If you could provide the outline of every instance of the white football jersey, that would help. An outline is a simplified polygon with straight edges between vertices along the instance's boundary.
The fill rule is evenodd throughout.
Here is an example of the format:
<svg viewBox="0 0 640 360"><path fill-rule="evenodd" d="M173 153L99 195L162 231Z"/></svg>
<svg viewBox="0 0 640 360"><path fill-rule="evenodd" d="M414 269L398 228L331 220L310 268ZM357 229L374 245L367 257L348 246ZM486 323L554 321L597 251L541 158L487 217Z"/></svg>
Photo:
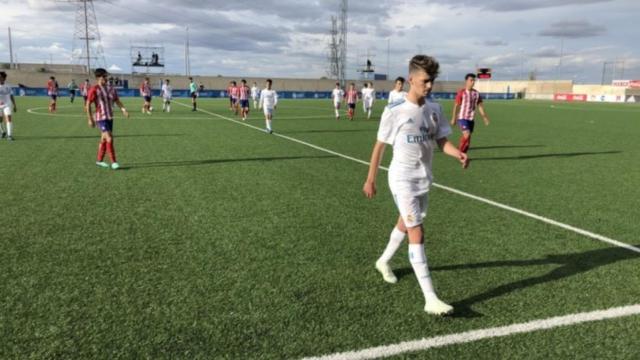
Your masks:
<svg viewBox="0 0 640 360"><path fill-rule="evenodd" d="M363 88L361 92L362 92L362 96L364 100L370 100L374 98L375 90L372 88Z"/></svg>
<svg viewBox="0 0 640 360"><path fill-rule="evenodd" d="M393 155L389 171L388 179L391 192L396 195L418 196L428 192L433 180L432 171L432 163L433 151L437 146L436 140L443 138L451 134L452 130L444 116L440 105L434 102L428 101L422 106L406 100L402 100L388 105L382 115L377 136L377 140L393 146Z"/></svg>
<svg viewBox="0 0 640 360"><path fill-rule="evenodd" d="M262 107L270 109L274 108L277 104L278 102L278 96L276 91L272 89L270 89L264 88L260 93L260 107Z"/></svg>
<svg viewBox="0 0 640 360"><path fill-rule="evenodd" d="M396 91L395 89L391 91L390 90L388 101L389 105L390 104L397 102L404 99L406 97L407 93L404 91Z"/></svg>
<svg viewBox="0 0 640 360"><path fill-rule="evenodd" d="M253 86L251 89L251 96L253 99L257 99L259 96L260 91L259 90L256 86Z"/></svg>
<svg viewBox="0 0 640 360"><path fill-rule="evenodd" d="M162 87L162 97L165 99L171 99L172 97L172 87L171 85L163 84Z"/></svg>
<svg viewBox="0 0 640 360"><path fill-rule="evenodd" d="M13 95L13 93L12 89L10 85L6 83L0 85L0 108L4 108L6 106L11 106L11 95Z"/></svg>
<svg viewBox="0 0 640 360"><path fill-rule="evenodd" d="M341 89L334 89L332 92L332 97L335 102L342 102L342 101L344 97L344 91Z"/></svg>

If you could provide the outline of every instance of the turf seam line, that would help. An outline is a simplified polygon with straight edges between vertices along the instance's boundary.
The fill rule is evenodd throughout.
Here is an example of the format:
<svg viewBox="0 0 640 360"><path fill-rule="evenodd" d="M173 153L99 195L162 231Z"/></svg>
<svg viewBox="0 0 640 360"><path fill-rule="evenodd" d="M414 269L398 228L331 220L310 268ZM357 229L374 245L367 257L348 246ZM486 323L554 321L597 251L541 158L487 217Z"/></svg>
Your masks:
<svg viewBox="0 0 640 360"><path fill-rule="evenodd" d="M302 360L356 360L382 358L412 352L423 351L428 349L467 343L490 338L502 337L551 329L584 323L640 315L640 304L631 305L588 312L577 313L503 326L488 328L432 337L380 346L354 351L343 352L315 357L307 357Z"/></svg>
<svg viewBox="0 0 640 360"><path fill-rule="evenodd" d="M539 215L488 199L437 183L432 183L433 186L455 194L475 200L509 211L555 226L562 228L593 239L620 247L640 254L640 248L634 246L626 243L567 224ZM369 166L369 162L328 149L285 135L274 132L272 135L294 142L346 159L365 165ZM238 124L263 132L266 130L244 122L202 109L198 109L198 111ZM187 108L191 106L178 102L174 102ZM379 168L388 172L388 167L380 166Z"/></svg>

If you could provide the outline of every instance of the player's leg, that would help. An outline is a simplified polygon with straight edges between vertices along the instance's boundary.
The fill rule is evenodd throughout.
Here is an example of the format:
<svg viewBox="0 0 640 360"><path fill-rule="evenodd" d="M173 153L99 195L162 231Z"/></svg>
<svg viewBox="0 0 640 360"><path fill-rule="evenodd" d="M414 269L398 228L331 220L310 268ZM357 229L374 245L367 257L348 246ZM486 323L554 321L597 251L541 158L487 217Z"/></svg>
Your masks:
<svg viewBox="0 0 640 360"><path fill-rule="evenodd" d="M167 113L170 113L171 109L171 99L167 99L166 101L167 109Z"/></svg>
<svg viewBox="0 0 640 360"><path fill-rule="evenodd" d="M0 120L0 138L5 138L7 135L4 125L3 121L6 122L6 115L5 110L4 108L0 110L0 114L2 117Z"/></svg>
<svg viewBox="0 0 640 360"><path fill-rule="evenodd" d="M339 120L339 111L341 103L339 101L335 101L337 102L334 102L334 107L336 120Z"/></svg>
<svg viewBox="0 0 640 360"><path fill-rule="evenodd" d="M271 134L273 132L272 127L272 119L273 109L272 109L265 107L264 108L265 121L266 131Z"/></svg>
<svg viewBox="0 0 640 360"><path fill-rule="evenodd" d="M409 260L413 269L425 299L425 305L424 310L429 313L439 315L443 315L453 312L453 307L441 301L436 295L429 270L427 259L424 247L424 239L423 220L426 216L427 204L428 200L426 194L418 197L412 196L394 196L395 199L407 230L409 244L408 248L409 252Z"/></svg>
<svg viewBox="0 0 640 360"><path fill-rule="evenodd" d="M5 121L6 130L6 134L7 138L9 141L13 141L13 131L12 114L11 109L9 106L5 107L3 116Z"/></svg>
<svg viewBox="0 0 640 360"><path fill-rule="evenodd" d="M105 133L107 128L106 124L102 121L98 121L97 124L101 132L100 143L99 141L96 161L96 165L100 167L108 168L110 166L104 161L104 157L107 150L107 142Z"/></svg>
<svg viewBox="0 0 640 360"><path fill-rule="evenodd" d="M112 133L113 121L109 121L110 125L109 124L110 130L104 133L104 135L106 142L106 147L111 163L111 168L115 170L119 168L119 165L117 161L116 156L114 144L114 139Z"/></svg>
<svg viewBox="0 0 640 360"><path fill-rule="evenodd" d="M384 281L390 283L396 283L397 279L391 268L388 264L401 245L406 235L407 230L401 217L399 215L397 223L390 235L388 244L380 257L376 262L375 267L382 274Z"/></svg>

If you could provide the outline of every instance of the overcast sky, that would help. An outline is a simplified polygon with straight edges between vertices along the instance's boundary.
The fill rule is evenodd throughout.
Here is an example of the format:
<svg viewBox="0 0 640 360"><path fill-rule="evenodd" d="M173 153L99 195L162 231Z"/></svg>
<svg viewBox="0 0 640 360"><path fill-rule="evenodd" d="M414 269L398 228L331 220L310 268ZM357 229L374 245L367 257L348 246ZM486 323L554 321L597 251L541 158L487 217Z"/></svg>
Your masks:
<svg viewBox="0 0 640 360"><path fill-rule="evenodd" d="M518 79L535 69L540 79L563 78L581 82L600 83L605 61L607 83L613 78L640 79L640 48L637 41L640 0L446 0L413 1L408 0L349 0L348 77L357 78L356 69L364 64L368 51L378 73L387 73L387 45L390 44L389 73L391 77L405 75L407 59L418 52L435 56L442 64L441 79L457 80L477 67L492 67L495 79ZM130 72L130 49L132 45L160 45L164 47L168 73L184 73L185 27L189 26L192 74L245 76L298 77L318 78L326 75L330 19L339 9L339 0L298 1L290 0L199 0L172 1L166 0L109 0L94 2L107 66L114 65L126 72ZM0 0L2 23L12 27L14 50L19 61L66 63L70 61L73 44L75 5L55 0ZM0 61L9 61L8 38L5 28L0 37Z"/></svg>

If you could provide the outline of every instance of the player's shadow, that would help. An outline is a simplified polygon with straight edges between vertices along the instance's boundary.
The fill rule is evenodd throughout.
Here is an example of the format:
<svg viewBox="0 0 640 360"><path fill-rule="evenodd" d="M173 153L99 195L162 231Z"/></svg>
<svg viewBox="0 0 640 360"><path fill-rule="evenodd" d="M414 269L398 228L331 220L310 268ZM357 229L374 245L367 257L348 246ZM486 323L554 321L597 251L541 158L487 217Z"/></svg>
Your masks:
<svg viewBox="0 0 640 360"><path fill-rule="evenodd" d="M545 145L494 145L492 146L485 146L471 147L471 150L476 151L481 150L500 149L521 148L536 148L545 147Z"/></svg>
<svg viewBox="0 0 640 360"><path fill-rule="evenodd" d="M344 133L365 132L369 132L373 133L377 131L376 129L345 129L341 130L329 129L324 129L320 130L308 130L290 131L282 132L280 133L291 134L313 133Z"/></svg>
<svg viewBox="0 0 640 360"><path fill-rule="evenodd" d="M553 265L558 265L557 267L545 274L515 281L501 285L453 303L455 310L454 317L478 317L483 315L473 310L472 305L484 302L488 300L506 295L512 292L521 290L538 285L563 279L622 261L640 258L640 253L621 247L612 247L578 253L574 253L555 255L549 255L540 259L508 260L484 262L465 264L438 266L431 268L432 272L480 269L489 268L504 268ZM410 267L399 270L398 275L405 276L414 273Z"/></svg>
<svg viewBox="0 0 640 360"><path fill-rule="evenodd" d="M146 168L176 167L209 165L218 164L240 162L264 162L290 160L311 159L317 159L336 158L336 156L330 155L325 156L295 156L273 157L264 157L242 158L220 159L191 160L183 161L148 162L146 163L134 163L120 167L120 170L130 170Z"/></svg>
<svg viewBox="0 0 640 360"><path fill-rule="evenodd" d="M98 139L101 137L97 135L88 135L66 136L49 136L51 135L43 136L28 136L20 137L20 141L27 140L61 140L84 139ZM174 137L183 136L186 134L124 134L122 135L116 135L115 138L144 137Z"/></svg>
<svg viewBox="0 0 640 360"><path fill-rule="evenodd" d="M580 152L560 153L540 154L526 155L512 156L490 157L482 157L478 158L471 156L471 160L472 162L492 160L523 160L545 158L562 158L584 156L595 155L618 154L623 152L621 151L602 151L600 152ZM473 150L473 148L470 149Z"/></svg>

